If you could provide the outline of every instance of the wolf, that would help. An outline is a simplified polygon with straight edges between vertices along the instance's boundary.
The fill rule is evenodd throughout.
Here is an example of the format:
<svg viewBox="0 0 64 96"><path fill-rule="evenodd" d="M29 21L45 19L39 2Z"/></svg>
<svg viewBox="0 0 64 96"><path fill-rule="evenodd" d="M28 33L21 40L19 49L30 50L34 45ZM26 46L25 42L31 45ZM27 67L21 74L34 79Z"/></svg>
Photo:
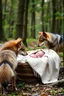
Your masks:
<svg viewBox="0 0 64 96"><path fill-rule="evenodd" d="M23 49L23 43L21 38L16 39L18 40L11 40L3 44L0 48L0 83L2 87L6 90L7 90L7 87L11 79L13 79L13 85L12 83L13 87L13 90L16 90L16 86L15 77L15 70L18 64L17 61L17 57L18 53L20 50L25 51L21 49ZM2 93L3 95L3 90Z"/></svg>
<svg viewBox="0 0 64 96"><path fill-rule="evenodd" d="M55 50L57 52L61 51L62 52L64 48L64 35L54 34L50 32L39 32L39 37L38 46L41 46L45 44L47 48Z"/></svg>

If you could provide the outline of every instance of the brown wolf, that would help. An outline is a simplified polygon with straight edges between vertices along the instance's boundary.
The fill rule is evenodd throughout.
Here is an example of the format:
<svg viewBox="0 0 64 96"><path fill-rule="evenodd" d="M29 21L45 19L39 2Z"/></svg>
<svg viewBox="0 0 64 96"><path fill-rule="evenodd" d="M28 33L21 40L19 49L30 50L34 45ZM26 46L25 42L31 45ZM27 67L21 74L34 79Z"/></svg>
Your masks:
<svg viewBox="0 0 64 96"><path fill-rule="evenodd" d="M6 89L8 84L12 78L14 78L13 81L14 79L13 86L14 91L16 87L15 82L15 73L14 72L17 66L17 59L16 58L20 49L22 50L23 46L22 40L23 39L19 38L16 40L12 40L5 43L0 47L0 82L2 86ZM2 91L2 93L3 93L3 92Z"/></svg>
<svg viewBox="0 0 64 96"><path fill-rule="evenodd" d="M63 35L55 34L48 32L39 32L39 39L38 46L41 46L45 44L47 47L47 48L55 50L56 52L63 51L64 45L64 36Z"/></svg>

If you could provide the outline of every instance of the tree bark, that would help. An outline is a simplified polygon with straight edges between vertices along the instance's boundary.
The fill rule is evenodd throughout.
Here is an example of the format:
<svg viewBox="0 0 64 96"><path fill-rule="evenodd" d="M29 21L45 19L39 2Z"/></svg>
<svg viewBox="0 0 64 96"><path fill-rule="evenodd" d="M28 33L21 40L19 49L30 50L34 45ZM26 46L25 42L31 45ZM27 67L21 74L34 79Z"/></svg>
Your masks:
<svg viewBox="0 0 64 96"><path fill-rule="evenodd" d="M0 0L0 40L5 40L3 28L2 19L3 21L2 16L2 0Z"/></svg>
<svg viewBox="0 0 64 96"><path fill-rule="evenodd" d="M11 33L13 29L12 27L14 23L13 18L14 13L13 10L14 12L13 5L14 0L11 0L11 3L9 15L10 15L9 20L9 37L12 37L12 33Z"/></svg>
<svg viewBox="0 0 64 96"><path fill-rule="evenodd" d="M34 11L35 7L35 3L34 5L35 1L36 0L32 0L32 4L33 2L32 7L31 20L31 37L33 38L37 37L34 35L36 35L35 30L35 9Z"/></svg>
<svg viewBox="0 0 64 96"><path fill-rule="evenodd" d="M29 0L25 0L25 4L24 11L24 19L23 28L23 32L22 36L24 44L27 46L26 37L27 39L27 30L28 18L28 10Z"/></svg>
<svg viewBox="0 0 64 96"><path fill-rule="evenodd" d="M16 27L16 34L15 38L22 37L23 27L24 14L24 10L25 0L19 0L18 9L18 14Z"/></svg>
<svg viewBox="0 0 64 96"><path fill-rule="evenodd" d="M57 11L56 8L56 0L52 0L52 4L53 10L52 8L53 13L52 22L52 31L50 32L55 33L56 33L56 15L55 15Z"/></svg>
<svg viewBox="0 0 64 96"><path fill-rule="evenodd" d="M41 6L42 8L41 18L42 26L42 31L45 31L44 26L44 8L43 10L44 6L44 0L42 0Z"/></svg>

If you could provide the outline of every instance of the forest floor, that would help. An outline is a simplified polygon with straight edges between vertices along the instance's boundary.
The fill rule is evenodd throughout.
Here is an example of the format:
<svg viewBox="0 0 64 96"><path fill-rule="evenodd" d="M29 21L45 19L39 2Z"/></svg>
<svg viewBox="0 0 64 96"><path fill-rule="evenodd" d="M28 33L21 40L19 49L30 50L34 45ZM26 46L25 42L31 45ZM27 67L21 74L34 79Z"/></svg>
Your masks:
<svg viewBox="0 0 64 96"><path fill-rule="evenodd" d="M49 84L45 85L41 83L37 83L36 81L36 84L30 84L22 83L21 81L21 84L17 84L17 91L12 91L12 89L10 86L8 90L9 90L6 95L0 95L1 96L64 96L64 83L61 83L60 86L56 85ZM29 46L31 49L35 49L36 47L36 42L32 42L34 43L30 43ZM64 74L63 75L64 77Z"/></svg>
<svg viewBox="0 0 64 96"><path fill-rule="evenodd" d="M9 93L8 91L6 95L0 95L1 96L64 96L64 87L57 86L53 86L49 84L48 85L44 85L39 83L33 84L28 84L22 83L17 86L18 90L14 92L13 93L12 89L9 89Z"/></svg>

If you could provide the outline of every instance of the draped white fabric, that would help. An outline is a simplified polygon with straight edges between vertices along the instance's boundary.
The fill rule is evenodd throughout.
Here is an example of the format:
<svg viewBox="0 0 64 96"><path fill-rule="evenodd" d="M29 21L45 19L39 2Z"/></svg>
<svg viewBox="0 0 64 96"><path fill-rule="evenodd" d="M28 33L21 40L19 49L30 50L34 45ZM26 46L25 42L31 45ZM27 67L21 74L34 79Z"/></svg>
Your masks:
<svg viewBox="0 0 64 96"><path fill-rule="evenodd" d="M27 62L28 62L28 63L33 69L36 73L38 73L41 78L43 84L44 82L44 84L51 83L59 81L58 80L60 65L60 58L56 52L50 49L37 49L39 50L35 50L29 51L27 56L18 55L17 60L17 61L22 63L25 62L23 63ZM31 54L35 53L36 52L41 51L41 50L45 52L45 54L41 57L36 58L32 57L31 58Z"/></svg>

